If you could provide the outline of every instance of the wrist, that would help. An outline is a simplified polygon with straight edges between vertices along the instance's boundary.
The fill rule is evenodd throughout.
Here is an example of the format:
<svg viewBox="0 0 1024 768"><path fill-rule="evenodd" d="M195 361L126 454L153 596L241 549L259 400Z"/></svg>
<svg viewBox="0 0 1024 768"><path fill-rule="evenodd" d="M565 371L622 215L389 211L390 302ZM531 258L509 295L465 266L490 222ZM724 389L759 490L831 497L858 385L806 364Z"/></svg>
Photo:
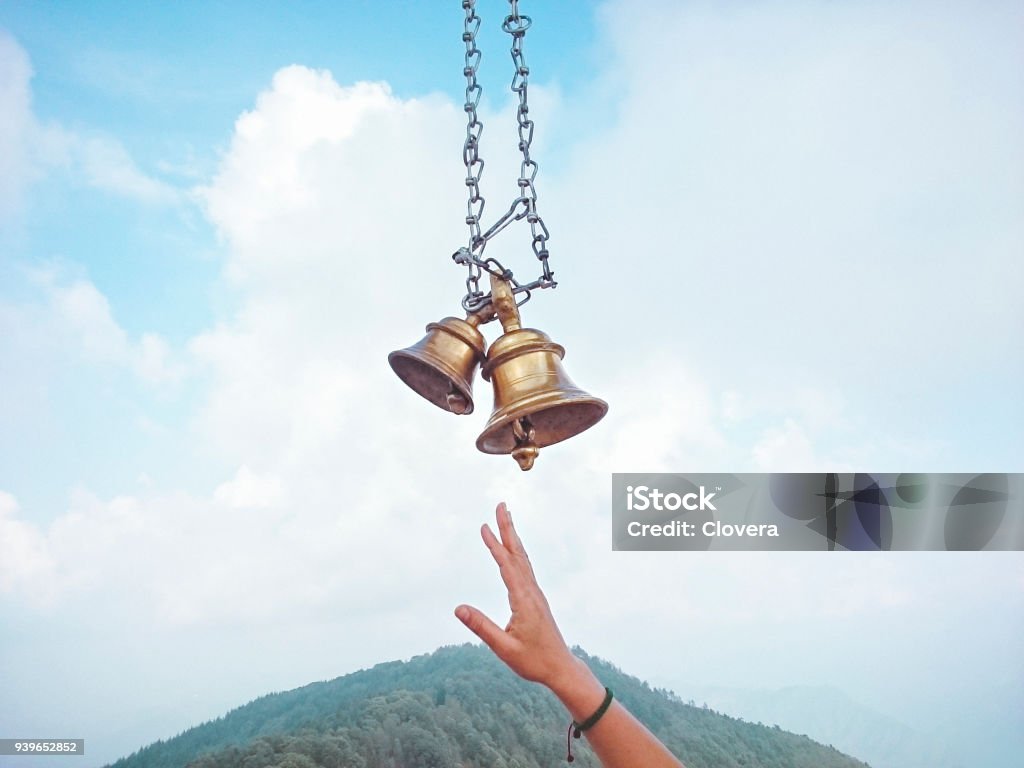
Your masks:
<svg viewBox="0 0 1024 768"><path fill-rule="evenodd" d="M583 661L570 653L566 663L552 679L547 686L565 706L574 720L581 721L590 716L601 703L606 693L605 687Z"/></svg>

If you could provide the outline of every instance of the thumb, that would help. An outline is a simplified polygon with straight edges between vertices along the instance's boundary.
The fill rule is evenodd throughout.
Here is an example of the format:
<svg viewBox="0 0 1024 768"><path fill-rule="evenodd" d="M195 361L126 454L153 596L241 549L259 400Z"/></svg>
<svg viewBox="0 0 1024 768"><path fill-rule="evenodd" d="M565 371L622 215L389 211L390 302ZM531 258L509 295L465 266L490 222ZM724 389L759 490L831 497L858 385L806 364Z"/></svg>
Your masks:
<svg viewBox="0 0 1024 768"><path fill-rule="evenodd" d="M507 649L511 638L489 618L476 608L464 604L458 606L455 610L455 616L501 658Z"/></svg>

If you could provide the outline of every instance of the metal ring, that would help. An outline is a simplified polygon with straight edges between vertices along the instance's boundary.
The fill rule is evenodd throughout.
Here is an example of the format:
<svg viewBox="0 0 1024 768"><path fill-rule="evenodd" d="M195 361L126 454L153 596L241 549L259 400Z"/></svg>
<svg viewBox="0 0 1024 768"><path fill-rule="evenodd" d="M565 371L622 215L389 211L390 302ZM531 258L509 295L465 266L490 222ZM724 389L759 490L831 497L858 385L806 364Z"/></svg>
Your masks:
<svg viewBox="0 0 1024 768"><path fill-rule="evenodd" d="M515 35L525 34L532 24L532 18L526 15L519 15L518 19L510 15L506 17L502 25L502 29L507 33ZM512 25L518 21L518 25L514 26Z"/></svg>

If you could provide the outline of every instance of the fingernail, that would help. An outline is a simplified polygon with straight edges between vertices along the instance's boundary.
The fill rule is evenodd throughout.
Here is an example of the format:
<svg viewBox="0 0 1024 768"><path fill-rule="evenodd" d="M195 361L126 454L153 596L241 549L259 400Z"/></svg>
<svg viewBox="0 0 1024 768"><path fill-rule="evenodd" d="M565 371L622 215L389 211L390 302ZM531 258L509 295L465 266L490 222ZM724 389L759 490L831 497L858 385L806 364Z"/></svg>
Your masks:
<svg viewBox="0 0 1024 768"><path fill-rule="evenodd" d="M468 622L470 616L470 612L467 606L463 605L459 605L455 610L455 616L460 619L464 623Z"/></svg>

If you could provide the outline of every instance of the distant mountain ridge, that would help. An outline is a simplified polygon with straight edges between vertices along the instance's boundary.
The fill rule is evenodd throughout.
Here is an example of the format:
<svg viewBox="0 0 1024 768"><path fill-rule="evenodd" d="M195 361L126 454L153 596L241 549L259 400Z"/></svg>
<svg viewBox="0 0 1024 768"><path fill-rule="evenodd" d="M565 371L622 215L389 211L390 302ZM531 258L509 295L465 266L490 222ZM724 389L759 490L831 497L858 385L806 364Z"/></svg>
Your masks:
<svg viewBox="0 0 1024 768"><path fill-rule="evenodd" d="M937 736L923 733L896 719L862 705L837 688L826 686L792 686L773 690L754 690L718 687L688 689L688 695L720 712L804 734L814 739L826 740L838 748L869 761L874 768L967 768L954 749Z"/></svg>
<svg viewBox="0 0 1024 768"><path fill-rule="evenodd" d="M792 686L776 689L750 689L731 687L678 684L697 703L706 703L717 711L807 735L867 761L875 768L1017 768L1024 753L1024 691L1020 682L1011 675L1001 684L990 684L975 691L954 691L932 702L925 709L908 707L901 711L868 706L833 686Z"/></svg>
<svg viewBox="0 0 1024 768"><path fill-rule="evenodd" d="M389 768L450 766L512 768L555 765L564 762L568 717L559 702L543 687L520 680L484 647L465 645L445 647L407 662L389 662L336 679L262 697L167 741L158 741L112 764L117 768ZM709 709L687 705L667 691L654 689L603 661L578 652L623 703L691 768L865 768L866 764L803 736L721 715ZM578 767L599 765L583 740L574 743Z"/></svg>

